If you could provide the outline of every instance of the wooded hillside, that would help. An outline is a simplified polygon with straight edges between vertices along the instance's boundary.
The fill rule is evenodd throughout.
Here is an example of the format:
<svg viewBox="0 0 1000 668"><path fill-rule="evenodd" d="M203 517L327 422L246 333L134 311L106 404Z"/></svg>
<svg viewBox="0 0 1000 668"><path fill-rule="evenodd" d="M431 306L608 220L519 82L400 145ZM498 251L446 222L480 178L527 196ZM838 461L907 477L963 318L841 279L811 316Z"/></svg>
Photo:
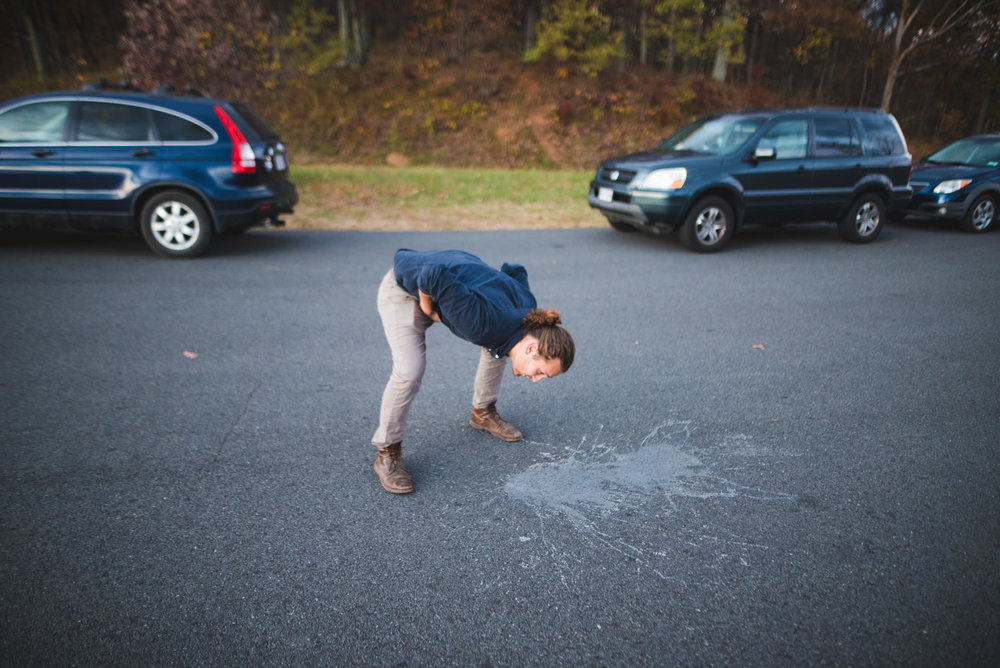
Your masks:
<svg viewBox="0 0 1000 668"><path fill-rule="evenodd" d="M0 56L4 65L0 89L3 99L38 90L74 87L102 75L113 81L126 78L147 89L167 82L249 101L277 127L302 159L360 163L405 162L442 165L589 168L612 152L648 147L698 114L748 106L852 105L888 108L898 117L914 154L967 134L1000 130L1000 3L995 0L828 0L822 3L775 0L89 0L0 0Z"/></svg>

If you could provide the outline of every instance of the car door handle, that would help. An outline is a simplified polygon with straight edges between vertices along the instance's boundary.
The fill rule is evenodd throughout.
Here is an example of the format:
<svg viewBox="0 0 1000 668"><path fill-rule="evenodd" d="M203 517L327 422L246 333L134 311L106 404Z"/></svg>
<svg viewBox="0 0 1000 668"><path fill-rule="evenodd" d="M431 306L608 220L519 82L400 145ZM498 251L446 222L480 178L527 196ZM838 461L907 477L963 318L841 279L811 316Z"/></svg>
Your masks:
<svg viewBox="0 0 1000 668"><path fill-rule="evenodd" d="M49 157L47 156L55 155L55 151L50 150L46 149L36 149L38 150L32 151L32 155L39 158Z"/></svg>
<svg viewBox="0 0 1000 668"><path fill-rule="evenodd" d="M155 154L155 152L151 150L145 149L136 149L130 152L134 157L141 158L149 157Z"/></svg>

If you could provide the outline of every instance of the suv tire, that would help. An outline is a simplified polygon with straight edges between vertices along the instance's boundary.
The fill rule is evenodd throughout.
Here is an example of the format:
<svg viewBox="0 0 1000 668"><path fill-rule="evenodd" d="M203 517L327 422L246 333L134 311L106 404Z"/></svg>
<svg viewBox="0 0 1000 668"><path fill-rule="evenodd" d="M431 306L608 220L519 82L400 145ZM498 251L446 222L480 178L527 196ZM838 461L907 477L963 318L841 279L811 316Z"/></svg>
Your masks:
<svg viewBox="0 0 1000 668"><path fill-rule="evenodd" d="M721 197L709 196L697 201L690 211L679 232L682 243L690 250L697 252L714 252L722 249L730 240L734 232L735 221L732 207Z"/></svg>
<svg viewBox="0 0 1000 668"><path fill-rule="evenodd" d="M865 193L858 197L852 204L844 218L839 222L838 229L840 235L844 240L856 243L868 243L874 241L880 234L886 217L884 201L875 193Z"/></svg>
<svg viewBox="0 0 1000 668"><path fill-rule="evenodd" d="M198 199L191 195L180 191L165 191L152 197L143 207L140 223L141 234L149 247L160 256L176 258L188 258L200 256L207 249L212 237L211 222L205 208Z"/></svg>
<svg viewBox="0 0 1000 668"><path fill-rule="evenodd" d="M988 231L992 226L996 219L997 211L997 202L995 198L988 194L984 194L975 200L967 213L960 226L963 231L974 233L982 233Z"/></svg>

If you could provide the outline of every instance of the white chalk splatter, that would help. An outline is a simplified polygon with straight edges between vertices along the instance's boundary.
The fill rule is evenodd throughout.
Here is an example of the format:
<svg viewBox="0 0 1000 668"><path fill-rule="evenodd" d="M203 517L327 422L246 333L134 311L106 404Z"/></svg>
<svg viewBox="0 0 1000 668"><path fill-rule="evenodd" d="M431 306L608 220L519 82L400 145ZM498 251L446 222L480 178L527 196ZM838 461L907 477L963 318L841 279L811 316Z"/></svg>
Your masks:
<svg viewBox="0 0 1000 668"><path fill-rule="evenodd" d="M542 524L540 536L562 560L569 551L547 542L544 525L547 518L563 517L588 541L629 557L630 567L645 568L664 578L669 577L655 562L666 554L657 546L641 546L615 536L615 527L623 521L634 525L642 522L642 517L631 516L624 521L620 516L624 510L636 508L644 504L660 504L664 513L676 511L676 500L682 497L698 499L743 497L766 500L794 500L793 495L741 486L713 474L690 448L691 423L687 422L665 422L651 431L637 448L620 451L603 439L601 433L594 439L582 438L580 444L557 453L543 453L547 459L508 479L504 489L510 497L525 503L534 509Z"/></svg>

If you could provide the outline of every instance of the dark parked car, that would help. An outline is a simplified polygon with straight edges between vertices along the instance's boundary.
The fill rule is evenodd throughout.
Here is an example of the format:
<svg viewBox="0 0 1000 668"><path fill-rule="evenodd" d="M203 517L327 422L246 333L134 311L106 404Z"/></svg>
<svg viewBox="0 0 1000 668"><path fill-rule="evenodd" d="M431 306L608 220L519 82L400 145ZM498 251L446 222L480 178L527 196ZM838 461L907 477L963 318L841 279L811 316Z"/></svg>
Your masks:
<svg viewBox="0 0 1000 668"><path fill-rule="evenodd" d="M959 221L961 229L974 233L987 232L995 223L1000 193L1000 135L984 135L970 137L954 142L918 162L914 167L911 177L913 196L907 213L923 217L939 218Z"/></svg>
<svg viewBox="0 0 1000 668"><path fill-rule="evenodd" d="M604 161L589 189L589 204L605 215L613 228L623 231L645 230L655 232L679 230L681 240L689 249L700 252L716 251L725 246L739 227L746 224L774 225L787 222L837 222L841 237L857 243L872 242L880 233L887 213L904 211L912 194L908 182L912 162L897 122L891 115L877 110L811 108L780 111L748 111L707 116L679 130L656 149Z"/></svg>
<svg viewBox="0 0 1000 668"><path fill-rule="evenodd" d="M278 135L245 104L192 95L107 91L91 86L80 91L37 94L0 105L0 227L33 227L137 231L155 253L170 257L194 257L205 251L215 234L240 231L260 223L280 223L279 215L292 212L299 196L288 178L288 154Z"/></svg>

